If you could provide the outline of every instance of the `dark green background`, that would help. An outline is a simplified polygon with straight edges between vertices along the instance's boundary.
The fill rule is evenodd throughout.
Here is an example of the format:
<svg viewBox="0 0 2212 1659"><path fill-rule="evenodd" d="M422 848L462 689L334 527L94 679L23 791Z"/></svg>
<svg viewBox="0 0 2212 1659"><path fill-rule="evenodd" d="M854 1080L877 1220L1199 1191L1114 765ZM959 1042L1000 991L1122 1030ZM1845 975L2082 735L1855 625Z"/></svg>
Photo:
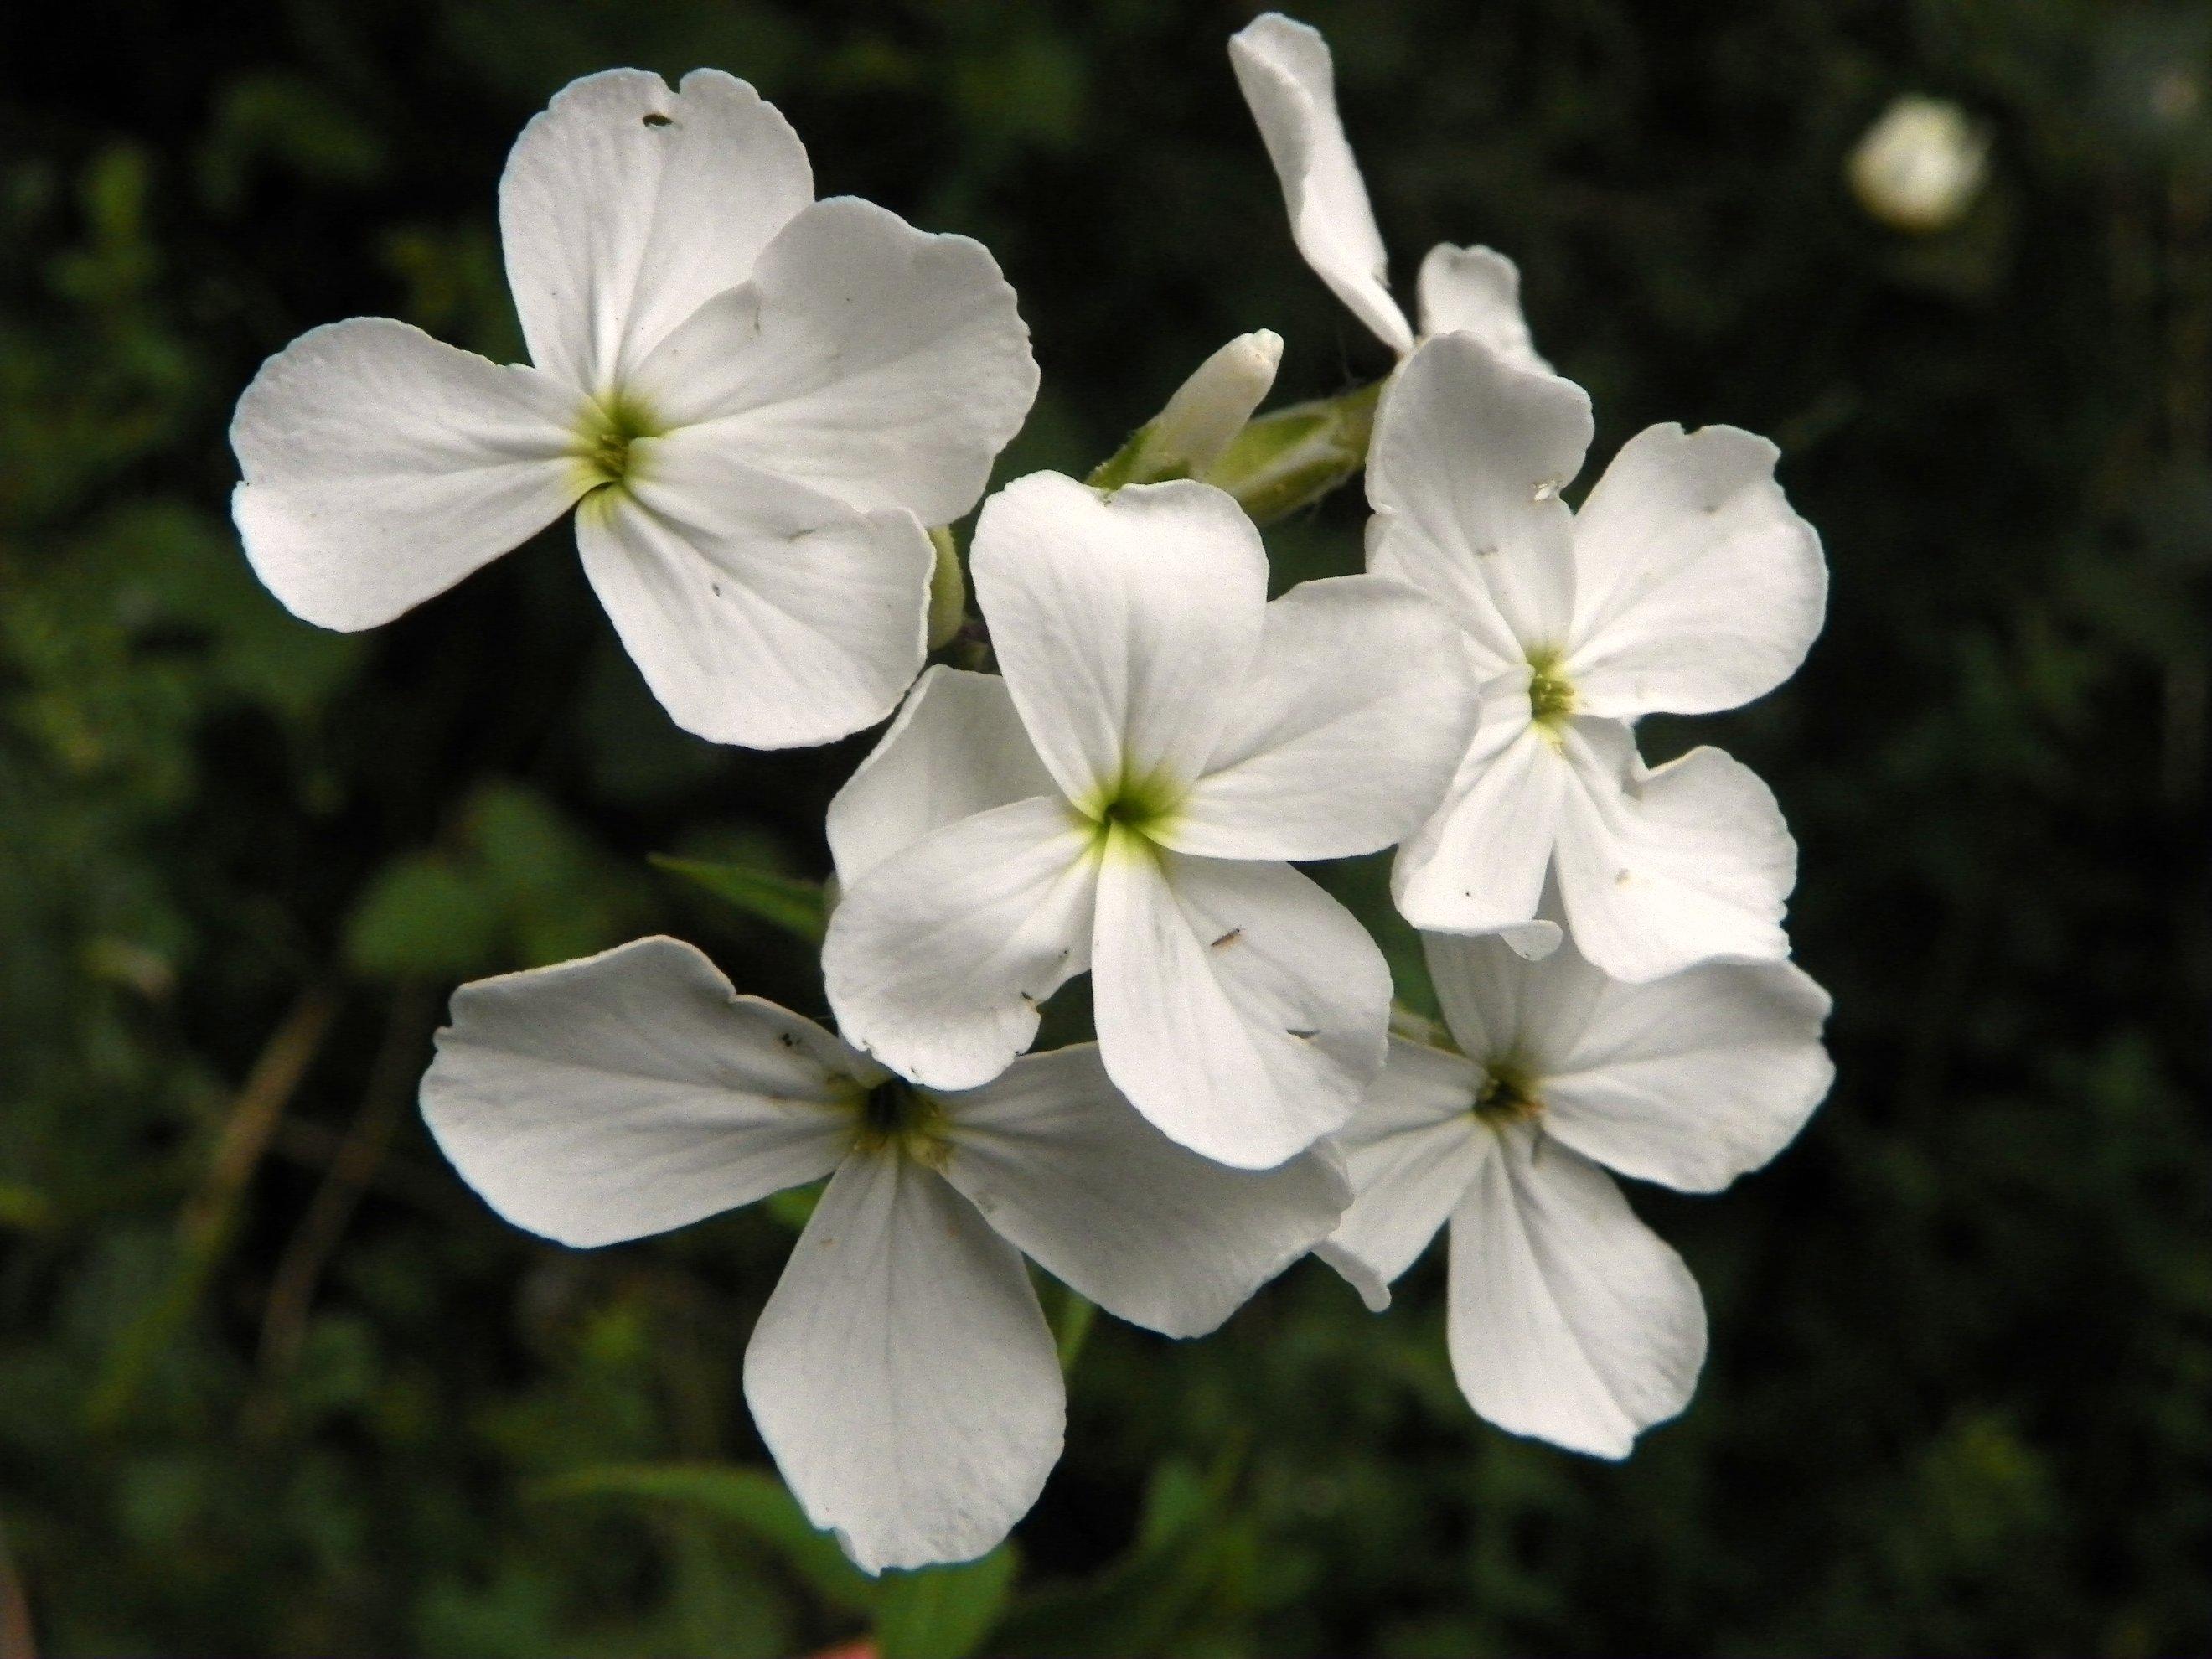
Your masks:
<svg viewBox="0 0 2212 1659"><path fill-rule="evenodd" d="M496 173L518 127L569 76L617 64L750 77L797 124L820 182L988 243L1020 291L1045 390L1008 468L1089 466L1228 335L1268 325L1288 338L1281 396L1333 392L1388 365L1302 264L1223 50L1238 6L732 3L732 0L299 0L268 6L77 1L9 39L0 161L0 1632L29 1620L49 1653L793 1653L858 1630L850 1591L769 1541L738 1500L565 1495L547 1479L612 1462L763 1460L738 1391L738 1356L790 1235L760 1212L594 1255L562 1252L496 1224L433 1153L410 1097L450 985L665 928L708 945L744 988L820 1008L805 947L642 863L652 850L720 854L818 875L822 806L866 744L763 757L684 738L643 693L556 530L387 629L344 639L294 623L252 583L226 520L228 408L261 358L313 323L386 313L495 356L517 351L493 228ZM1520 258L1540 344L1596 398L1600 458L1648 421L1731 422L1773 435L1834 572L1829 628L1803 674L1754 709L1695 725L1771 781L1802 843L1797 949L1836 996L1837 1091L1796 1147L1720 1199L1638 1198L1706 1288L1714 1351L1694 1406L1617 1468L1509 1439L1472 1419L1443 1361L1439 1260L1378 1320L1318 1266L1297 1268L1209 1341L1179 1346L1101 1321L1073 1379L1070 1451L1019 1536L1020 1586L992 1650L1201 1653L2166 1653L2212 1648L2212 1159L2206 1102L2208 633L2212 593L2212 15L2113 0L1370 3L1307 6L1336 45L1347 117L1403 280L1433 240L1489 240ZM1993 182L1962 224L1916 241L1870 221L1840 182L1854 137L1900 90L1954 95L1994 128ZM1285 572L1346 568L1357 557L1357 490L1269 536Z"/></svg>

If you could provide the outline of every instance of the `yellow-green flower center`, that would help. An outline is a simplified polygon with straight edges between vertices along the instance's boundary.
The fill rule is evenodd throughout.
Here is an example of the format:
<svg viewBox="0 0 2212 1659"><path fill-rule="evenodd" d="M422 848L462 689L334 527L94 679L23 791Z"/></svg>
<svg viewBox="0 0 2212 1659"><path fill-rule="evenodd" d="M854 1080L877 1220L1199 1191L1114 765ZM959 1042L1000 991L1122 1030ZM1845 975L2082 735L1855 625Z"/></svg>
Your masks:
<svg viewBox="0 0 2212 1659"><path fill-rule="evenodd" d="M942 1166L949 1149L946 1115L940 1103L901 1079L890 1079L868 1090L857 1102L858 1121L853 1143L858 1152L894 1151L933 1167Z"/></svg>
<svg viewBox="0 0 2212 1659"><path fill-rule="evenodd" d="M1494 1127L1535 1118L1543 1110L1543 1103L1536 1091L1535 1080L1517 1063L1505 1060L1487 1066L1485 1079L1470 1109L1477 1118Z"/></svg>
<svg viewBox="0 0 2212 1659"><path fill-rule="evenodd" d="M577 430L575 447L570 452L579 464L587 492L622 486L633 477L635 462L632 447L638 440L659 436L664 429L635 398L617 392L591 402Z"/></svg>
<svg viewBox="0 0 2212 1659"><path fill-rule="evenodd" d="M1553 732L1572 714L1577 701L1573 686L1561 670L1559 653L1554 651L1530 653L1528 696L1533 722Z"/></svg>
<svg viewBox="0 0 2212 1659"><path fill-rule="evenodd" d="M1182 792L1158 777L1131 778L1126 776L1112 786L1100 790L1092 799L1076 803L1078 811L1096 826L1097 841L1103 845L1119 834L1148 842L1157 840L1173 816Z"/></svg>

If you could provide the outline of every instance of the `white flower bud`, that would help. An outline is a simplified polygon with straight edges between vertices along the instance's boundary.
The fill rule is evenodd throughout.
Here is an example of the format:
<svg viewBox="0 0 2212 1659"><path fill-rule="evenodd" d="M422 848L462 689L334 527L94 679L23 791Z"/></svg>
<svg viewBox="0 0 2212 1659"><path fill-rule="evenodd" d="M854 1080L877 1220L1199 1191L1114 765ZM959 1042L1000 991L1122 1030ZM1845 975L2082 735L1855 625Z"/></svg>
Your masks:
<svg viewBox="0 0 2212 1659"><path fill-rule="evenodd" d="M1897 99L1865 133L1849 159L1846 176L1867 212L1894 229L1927 234L1949 227L1961 217L1985 182L1989 141L1986 131L1954 102L1909 94Z"/></svg>
<svg viewBox="0 0 2212 1659"><path fill-rule="evenodd" d="M1174 393L1164 409L1091 477L1093 486L1106 489L1176 478L1202 477L1229 450L1272 386L1284 345L1279 334L1262 329L1235 338L1210 356Z"/></svg>

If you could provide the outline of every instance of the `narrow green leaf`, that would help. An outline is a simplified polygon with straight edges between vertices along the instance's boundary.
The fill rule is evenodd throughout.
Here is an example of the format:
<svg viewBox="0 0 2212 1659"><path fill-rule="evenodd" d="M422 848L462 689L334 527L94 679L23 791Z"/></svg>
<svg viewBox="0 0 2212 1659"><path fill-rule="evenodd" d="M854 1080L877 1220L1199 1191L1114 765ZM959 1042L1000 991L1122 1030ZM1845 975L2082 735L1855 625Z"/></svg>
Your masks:
<svg viewBox="0 0 2212 1659"><path fill-rule="evenodd" d="M975 1562L884 1576L876 1628L879 1659L964 1659L975 1653L1004 1614L1018 1571L1018 1556L1009 1543Z"/></svg>
<svg viewBox="0 0 2212 1659"><path fill-rule="evenodd" d="M668 1463L599 1466L539 1481L530 1491L539 1499L604 1498L673 1504L726 1520L769 1550L828 1603L854 1613L872 1613L883 1596L878 1587L848 1560L830 1534L815 1529L781 1482L761 1469L720 1465Z"/></svg>
<svg viewBox="0 0 2212 1659"><path fill-rule="evenodd" d="M653 854L648 857L654 867L688 878L748 914L811 942L819 942L826 928L827 909L822 884L733 863L684 859Z"/></svg>

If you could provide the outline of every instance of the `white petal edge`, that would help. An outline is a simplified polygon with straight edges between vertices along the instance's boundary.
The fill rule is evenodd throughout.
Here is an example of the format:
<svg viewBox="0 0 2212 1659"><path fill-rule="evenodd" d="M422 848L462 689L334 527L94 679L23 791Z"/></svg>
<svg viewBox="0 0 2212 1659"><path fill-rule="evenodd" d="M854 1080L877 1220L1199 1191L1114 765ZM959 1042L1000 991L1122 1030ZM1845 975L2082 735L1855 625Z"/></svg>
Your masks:
<svg viewBox="0 0 2212 1659"><path fill-rule="evenodd" d="M673 939L654 936L576 961L461 986L420 1091L425 1121L447 1158L495 1210L518 1226L575 1247L598 1246L667 1231L827 1175L850 1144L854 1079L881 1073L817 1024L758 999L740 996L701 951Z"/></svg>
<svg viewBox="0 0 2212 1659"><path fill-rule="evenodd" d="M827 836L840 884L847 891L887 858L945 825L1019 800L1058 793L1057 786L1030 745L1002 678L937 665L926 669L880 742L834 797L827 811Z"/></svg>
<svg viewBox="0 0 2212 1659"><path fill-rule="evenodd" d="M1522 969L1530 978L1531 1024L1541 1033L1531 1045L1548 1133L1619 1173L1686 1191L1714 1192L1778 1154L1802 1130L1833 1083L1834 1067L1820 1041L1830 999L1809 976L1789 963L1707 963L1639 985L1609 980L1568 949L1546 963Z"/></svg>
<svg viewBox="0 0 2212 1659"><path fill-rule="evenodd" d="M1304 582L1267 605L1259 654L1200 777L1158 837L1179 851L1208 856L1312 860L1352 856L1384 848L1410 834L1434 808L1472 736L1477 707L1474 686L1455 623L1436 603L1413 588L1371 575Z"/></svg>
<svg viewBox="0 0 2212 1659"><path fill-rule="evenodd" d="M1344 1124L1383 1062L1391 980L1378 948L1348 911L1287 863L1204 860L1132 844L1126 832L1116 832L1100 864L1094 954L1093 1005L1103 1058L1116 1085L1169 1138L1218 1162L1249 1170L1277 1165Z"/></svg>
<svg viewBox="0 0 2212 1659"><path fill-rule="evenodd" d="M769 240L813 198L811 169L803 147L786 120L748 84L716 70L693 70L673 93L657 74L617 68L574 81L526 125L510 154L500 185L500 223L508 277L533 362L593 397L613 392L659 342L713 295L746 280Z"/></svg>
<svg viewBox="0 0 2212 1659"><path fill-rule="evenodd" d="M1422 334L1469 333L1514 365L1544 374L1553 373L1551 364L1537 354L1520 301L1520 272L1512 259L1488 247L1438 244L1425 257L1417 280Z"/></svg>
<svg viewBox="0 0 2212 1659"><path fill-rule="evenodd" d="M1342 1156L1355 1195L1337 1228L1315 1252L1351 1283L1370 1310L1380 1312L1390 1304L1389 1285L1420 1255L1471 1187L1493 1138L1471 1113L1483 1079L1480 1069L1464 1057L1392 1036L1384 1069L1359 1104L1351 1121L1328 1141Z"/></svg>
<svg viewBox="0 0 2212 1659"><path fill-rule="evenodd" d="M1503 1134L1452 1219L1447 1334L1454 1374L1476 1413L1501 1428L1596 1456L1622 1459L1643 1431L1678 1414L1689 1402L1705 1356L1708 1329L1701 1295L1680 1258L1638 1219L1609 1176L1575 1151L1516 1127Z"/></svg>
<svg viewBox="0 0 2212 1659"><path fill-rule="evenodd" d="M1776 688L1796 671L1822 628L1828 575L1817 533L1790 506L1773 474L1779 451L1769 441L1735 428L1713 426L1692 433L1666 424L1648 428L1624 446L1590 493L1575 520L1576 617L1565 671L1583 708L1595 714L1629 719L1649 712L1706 713L1737 707Z"/></svg>
<svg viewBox="0 0 2212 1659"><path fill-rule="evenodd" d="M757 1424L791 1488L814 1524L834 1530L848 1554L867 1572L971 1559L994 1548L1035 1502L1063 1446L1066 1395L1054 1344L1018 1254L936 1172L893 1153L853 1157L831 1178L752 1334L744 1361L744 1392Z"/></svg>
<svg viewBox="0 0 2212 1659"><path fill-rule="evenodd" d="M1119 1317L1173 1337L1195 1337L1216 1328L1255 1292L1328 1234L1351 1196L1334 1156L1317 1149L1268 1170L1232 1170L1174 1144L1139 1115L1108 1079L1095 1043L1018 1059L1004 1075L980 1090L942 1097L952 1121L945 1176L1008 1240L1050 1273Z"/></svg>
<svg viewBox="0 0 2212 1659"><path fill-rule="evenodd" d="M1770 789L1748 769L1714 748L1699 748L1654 770L1643 768L1628 728L1609 720L1576 719L1564 732L1573 780L1565 793L1554 868L1571 933L1589 961L1615 979L1646 981L1712 958L1780 961L1790 951L1782 924L1785 902L1796 879L1796 849Z"/></svg>
<svg viewBox="0 0 2212 1659"><path fill-rule="evenodd" d="M390 319L356 319L311 330L265 362L240 399L229 434L244 476L233 497L233 514L255 573L291 612L321 627L352 631L385 623L447 589L561 517L590 482L572 454L584 405L574 392L532 368L497 365Z"/></svg>
<svg viewBox="0 0 2212 1659"><path fill-rule="evenodd" d="M1401 848L1393 866L1393 897L1401 913L1419 929L1483 934L1529 927L1534 921L1554 848L1568 782L1567 767L1546 732L1529 720L1526 673L1502 677L1488 689L1474 742L1438 807Z"/></svg>
<svg viewBox="0 0 2212 1659"><path fill-rule="evenodd" d="M644 407L669 425L704 424L761 467L800 480L863 509L904 507L931 525L950 523L975 505L998 453L1020 428L1036 396L1039 375L1014 294L988 250L969 237L921 233L890 211L856 198L838 197L805 207L764 247L748 282L704 303L636 369L634 389Z"/></svg>
<svg viewBox="0 0 2212 1659"><path fill-rule="evenodd" d="M1565 650L1574 612L1573 520L1559 491L1579 471L1592 433L1588 395L1568 381L1516 367L1471 335L1451 334L1425 341L1406 362L1382 395L1368 461L1366 491L1377 513L1367 535L1368 568L1412 583L1444 605L1470 636L1486 673L1528 661L1534 652Z"/></svg>
<svg viewBox="0 0 2212 1659"><path fill-rule="evenodd" d="M1332 54L1319 31L1276 13L1267 13L1231 38L1230 54L1234 73L1258 125L1284 194L1297 246L1307 262L1345 305L1391 349L1402 355L1413 346L1411 329L1389 289L1386 254L1365 187L1337 112Z"/></svg>
<svg viewBox="0 0 2212 1659"><path fill-rule="evenodd" d="M825 988L841 1031L892 1069L928 1088L975 1088L1000 1073L1035 1037L1042 1001L1089 962L1098 861L1093 830L1053 796L1017 802L944 827L881 862L845 895L833 915L822 951Z"/></svg>
<svg viewBox="0 0 2212 1659"><path fill-rule="evenodd" d="M986 501L971 543L970 573L1004 676L1033 743L1069 798L1085 808L1126 782L1186 785L1196 778L1223 729L1261 643L1266 609L1267 558L1256 528L1227 493L1189 480L1124 488L1109 496L1064 476L1043 471L1017 480Z"/></svg>
<svg viewBox="0 0 2212 1659"><path fill-rule="evenodd" d="M924 664L928 586L935 553L921 524L902 510L863 514L808 486L755 468L701 428L632 443L629 479L587 499L578 512L577 536L587 576L647 683L678 725L710 740L769 750L823 743L871 726L891 713Z"/></svg>

